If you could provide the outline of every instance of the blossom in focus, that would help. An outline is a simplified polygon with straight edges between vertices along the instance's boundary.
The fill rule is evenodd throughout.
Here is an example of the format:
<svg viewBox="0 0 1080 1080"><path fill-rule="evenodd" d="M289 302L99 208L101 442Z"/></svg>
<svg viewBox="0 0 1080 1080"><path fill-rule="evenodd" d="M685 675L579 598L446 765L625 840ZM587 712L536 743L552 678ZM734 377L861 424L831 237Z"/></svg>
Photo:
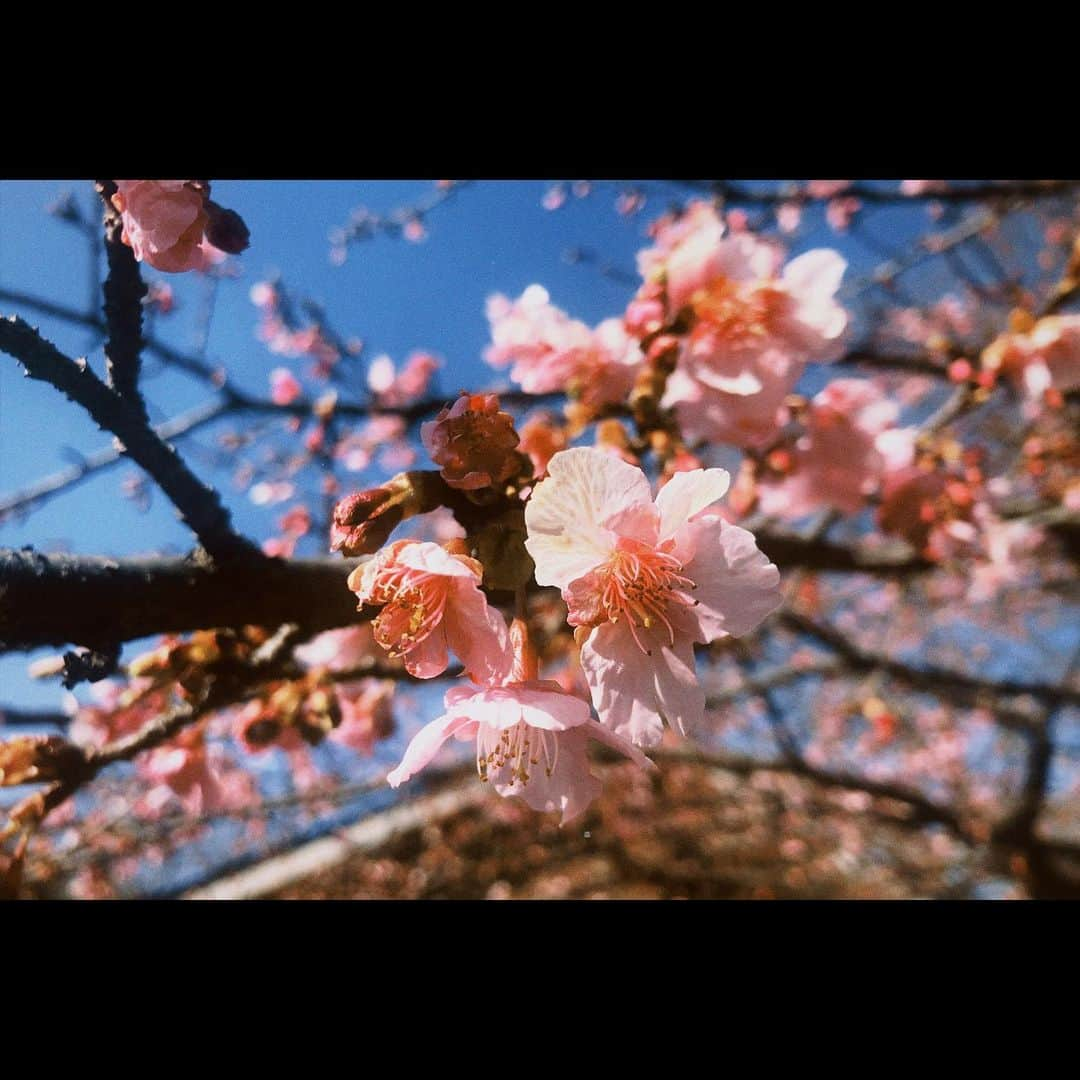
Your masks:
<svg viewBox="0 0 1080 1080"><path fill-rule="evenodd" d="M420 678L433 678L448 667L448 649L456 653L471 676L478 681L498 678L508 670L511 656L506 625L501 613L491 608L479 586L482 576L481 564L468 556L452 554L435 542L395 541L349 575L348 588L357 594L359 602L383 607L373 625L375 641L394 656L400 656L410 674Z"/></svg>
<svg viewBox="0 0 1080 1080"><path fill-rule="evenodd" d="M421 425L421 438L433 461L440 466L442 476L451 487L463 490L472 490L494 486L507 480L519 471L522 463L516 450L519 440L512 417L499 409L498 395L462 393L452 406L444 407L433 421Z"/></svg>
<svg viewBox="0 0 1080 1080"><path fill-rule="evenodd" d="M637 342L626 331L621 319L607 319L592 330L582 322L572 319L551 304L547 291L539 285L532 285L514 302L500 294L490 297L487 306L487 316L491 325L492 343L485 352L485 360L496 368L513 364L509 376L528 393L535 394L564 391L576 396L591 409L625 399L633 384L634 375L643 359Z"/></svg>
<svg viewBox="0 0 1080 1080"><path fill-rule="evenodd" d="M804 419L804 432L790 453L783 454L784 465L779 476L760 478L758 489L761 511L771 515L798 517L827 506L849 513L857 513L881 481L886 465L886 458L878 447L878 437L895 423L899 410L870 380L836 379L813 399Z"/></svg>
<svg viewBox="0 0 1080 1080"><path fill-rule="evenodd" d="M723 469L694 470L673 474L654 500L643 470L593 448L574 448L552 457L548 478L537 485L526 507L527 548L535 563L538 584L559 586L568 607L570 624L582 628L581 660L600 721L638 745L656 745L662 736L664 719L684 734L702 724L705 696L696 678L693 644L753 631L780 603L779 571L758 549L752 535L709 509L728 490L729 474Z"/></svg>
<svg viewBox="0 0 1080 1080"><path fill-rule="evenodd" d="M180 272L207 268L226 253L238 253L248 246L248 232L240 216L209 201L209 188L204 180L115 180L117 190L111 201L122 216L122 240L132 248L137 260L146 262L164 272Z"/></svg>

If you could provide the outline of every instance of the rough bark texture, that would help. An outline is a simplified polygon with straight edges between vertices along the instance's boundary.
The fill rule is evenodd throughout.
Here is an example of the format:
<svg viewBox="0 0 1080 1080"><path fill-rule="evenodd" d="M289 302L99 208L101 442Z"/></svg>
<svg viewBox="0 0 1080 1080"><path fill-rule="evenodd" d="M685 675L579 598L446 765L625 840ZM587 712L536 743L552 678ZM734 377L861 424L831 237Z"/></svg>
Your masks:
<svg viewBox="0 0 1080 1080"><path fill-rule="evenodd" d="M338 559L288 561L255 556L221 567L197 559L143 558L117 560L85 556L41 555L30 550L0 552L0 650L25 649L74 643L93 647L155 634L251 624L275 627L286 622L300 623L313 632L343 626L366 618L356 610L356 596L345 587L345 579L357 561Z"/></svg>

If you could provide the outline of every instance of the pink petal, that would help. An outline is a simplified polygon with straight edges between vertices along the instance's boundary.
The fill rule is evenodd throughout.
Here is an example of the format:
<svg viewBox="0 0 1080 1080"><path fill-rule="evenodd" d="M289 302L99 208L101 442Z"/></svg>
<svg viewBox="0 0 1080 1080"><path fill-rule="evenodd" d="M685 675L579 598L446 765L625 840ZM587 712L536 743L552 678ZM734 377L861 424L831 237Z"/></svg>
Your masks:
<svg viewBox="0 0 1080 1080"><path fill-rule="evenodd" d="M638 504L649 505L652 501L648 480L642 470L596 448L577 448L556 453L549 462L547 478L536 487L526 507L527 549L535 561L537 584L564 587L606 560L612 549L612 538L602 523L618 512Z"/></svg>
<svg viewBox="0 0 1080 1080"><path fill-rule="evenodd" d="M432 542L422 542L403 546L396 556L396 563L413 569L443 576L465 578L475 581L477 576L472 569L449 553L441 546Z"/></svg>
<svg viewBox="0 0 1080 1080"><path fill-rule="evenodd" d="M509 762L500 769L491 769L489 779L501 796L521 796L532 809L543 812L562 811L562 826L579 816L600 793L602 787L599 781L590 771L587 753L587 733L582 727L555 735L559 741L557 761L550 777L542 765L532 767L528 783L523 783L512 775L512 767Z"/></svg>
<svg viewBox="0 0 1080 1080"><path fill-rule="evenodd" d="M723 497L730 485L730 475L725 469L714 468L705 470L700 469L676 473L657 495L656 504L661 516L659 538L661 542L671 536L693 516Z"/></svg>
<svg viewBox="0 0 1080 1080"><path fill-rule="evenodd" d="M699 586L693 595L698 604L687 611L698 620L699 630L696 640L708 642L727 634L742 636L754 629L782 603L779 587L780 572L758 548L752 534L717 517L690 523L676 538L677 548L685 544L694 550L693 558L684 566L684 573Z"/></svg>
<svg viewBox="0 0 1080 1080"><path fill-rule="evenodd" d="M620 736L639 746L653 746L660 742L663 732L652 659L639 649L625 623L607 623L594 629L581 648L580 660L600 722Z"/></svg>
<svg viewBox="0 0 1080 1080"><path fill-rule="evenodd" d="M585 729L591 737L622 753L637 765L647 771L656 771L656 764L629 741L590 717Z"/></svg>
<svg viewBox="0 0 1080 1080"><path fill-rule="evenodd" d="M433 678L445 671L449 662L444 624L440 624L424 639L411 650L403 656L405 667L409 673L418 678Z"/></svg>
<svg viewBox="0 0 1080 1080"><path fill-rule="evenodd" d="M494 729L507 729L523 721L532 727L550 731L563 731L585 724L589 718L588 705L580 699L562 692L525 689L519 686L473 689L470 694L457 697L450 711L455 715L466 715Z"/></svg>
<svg viewBox="0 0 1080 1080"><path fill-rule="evenodd" d="M391 786L395 788L409 779L429 763L447 739L470 721L467 717L454 714L448 714L438 718L420 730L410 742L400 764L386 776Z"/></svg>
<svg viewBox="0 0 1080 1080"><path fill-rule="evenodd" d="M699 731L704 718L705 695L697 680L692 640L676 635L674 647L664 641L654 648L651 660L654 672L657 697L661 713L671 727L686 735Z"/></svg>
<svg viewBox="0 0 1080 1080"><path fill-rule="evenodd" d="M846 261L833 249L815 249L797 257L784 267L782 277L785 284L792 290L817 299L827 299L832 297L839 287L847 267Z"/></svg>
<svg viewBox="0 0 1080 1080"><path fill-rule="evenodd" d="M501 613L489 606L486 598L473 580L455 582L450 595L443 624L448 645L460 659L473 680L480 683L500 682L510 674L513 658L506 622Z"/></svg>

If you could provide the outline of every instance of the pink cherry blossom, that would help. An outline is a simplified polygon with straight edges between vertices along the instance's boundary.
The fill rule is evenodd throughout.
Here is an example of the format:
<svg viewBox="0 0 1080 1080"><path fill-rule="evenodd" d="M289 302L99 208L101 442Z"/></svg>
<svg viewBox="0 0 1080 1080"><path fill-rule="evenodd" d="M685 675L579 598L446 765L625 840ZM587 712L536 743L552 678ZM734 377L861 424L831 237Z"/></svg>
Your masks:
<svg viewBox="0 0 1080 1080"><path fill-rule="evenodd" d="M992 600L1003 587L1018 582L1031 567L1031 558L1046 540L1044 530L1023 521L1004 521L992 519L981 522L981 538L985 551L985 561L981 561L972 569L970 586L967 595L967 600L974 603Z"/></svg>
<svg viewBox="0 0 1080 1080"><path fill-rule="evenodd" d="M708 508L726 493L730 478L724 469L709 469L675 473L654 499L643 471L593 448L575 448L553 456L547 479L538 484L526 508L527 547L535 563L538 584L559 586L567 603L571 625L589 628L580 655L600 721L640 745L656 745L663 734L662 717L684 734L700 726L704 715L704 693L696 680L693 644L750 632L780 604L779 572L758 549L750 532L728 523Z"/></svg>
<svg viewBox="0 0 1080 1080"><path fill-rule="evenodd" d="M401 407L414 403L426 392L434 374L441 366L441 360L425 352L413 352L398 372L389 356L380 354L369 365L367 380L369 388L381 404L390 407Z"/></svg>
<svg viewBox="0 0 1080 1080"><path fill-rule="evenodd" d="M205 191L195 180L116 180L117 191L112 202L121 213L123 222L123 240L132 247L137 260L144 261L163 272L179 272L202 268L206 260L201 247L208 220Z"/></svg>
<svg viewBox="0 0 1080 1080"><path fill-rule="evenodd" d="M901 181L899 188L900 193L908 197L913 197L945 191L946 186L943 180L914 180L906 179Z"/></svg>
<svg viewBox="0 0 1080 1080"><path fill-rule="evenodd" d="M833 358L847 324L847 313L833 299L847 264L837 253L826 249L813 250L793 260L778 273L779 254L773 246L746 234L721 240L704 268L696 268L688 280L668 269L668 297L673 311L689 304L694 319L681 362L685 370L708 385L730 393L755 393L755 362L762 353L778 352L793 363Z"/></svg>
<svg viewBox="0 0 1080 1080"><path fill-rule="evenodd" d="M565 430L560 426L552 414L544 412L532 416L521 426L519 450L530 458L533 465L535 476L539 478L546 474L548 463L554 454L566 448L567 438Z"/></svg>
<svg viewBox="0 0 1080 1080"><path fill-rule="evenodd" d="M806 189L807 195L816 199L830 199L844 191L851 185L851 180L809 180Z"/></svg>
<svg viewBox="0 0 1080 1080"><path fill-rule="evenodd" d="M497 368L512 365L510 377L528 393L537 394L565 391L578 395L585 405L593 409L626 398L633 384L634 376L643 359L637 341L629 335L620 319L607 319L592 330L582 322L572 319L551 304L547 291L538 285L531 285L516 302L498 294L488 299L487 310L493 343L485 352L486 361Z"/></svg>
<svg viewBox="0 0 1080 1080"><path fill-rule="evenodd" d="M382 610L373 623L375 640L393 655L402 657L407 670L418 678L433 678L448 667L448 648L453 650L474 678L482 681L499 677L508 669L511 657L505 621L499 612L490 608L479 586L482 575L481 564L468 556L451 554L434 542L395 541L349 575L348 587L357 594L360 604L382 605Z"/></svg>
<svg viewBox="0 0 1080 1080"><path fill-rule="evenodd" d="M794 388L802 372L802 365L793 363L779 352L761 353L746 373L755 379L758 388L753 392L735 393L708 386L679 367L667 379L662 406L674 410L682 432L690 441L715 441L746 448L760 448L774 439L787 419L785 400Z"/></svg>
<svg viewBox="0 0 1080 1080"><path fill-rule="evenodd" d="M804 421L805 432L794 445L785 474L775 479L764 477L759 484L760 508L765 514L798 517L827 506L849 513L857 513L880 482L886 466L886 459L877 446L877 437L895 422L899 409L869 380L839 379L833 381L813 399Z"/></svg>
<svg viewBox="0 0 1080 1080"><path fill-rule="evenodd" d="M343 683L336 686L336 699L341 712L341 723L329 733L329 739L360 754L371 755L376 741L389 735L393 729L392 702L395 684L388 680L365 679L355 683Z"/></svg>
<svg viewBox="0 0 1080 1080"><path fill-rule="evenodd" d="M454 687L444 696L445 713L419 731L407 748L401 762L387 777L395 789L427 765L449 737L476 742L477 769L482 781L489 782L501 796L521 796L532 808L543 812L560 811L562 825L579 816L600 792L601 784L588 767L587 742L590 737L620 751L643 768L653 768L652 763L635 747L593 719L586 701L565 692L557 682L533 679L476 687Z"/></svg>
<svg viewBox="0 0 1080 1080"><path fill-rule="evenodd" d="M139 773L152 782L166 785L180 800L189 814L203 814L229 809L236 805L242 805L245 794L250 799L252 784L238 791L236 784L223 783L224 761L220 747L207 746L200 728L183 733L169 744L153 750L138 764ZM242 800L237 804L235 798L238 794Z"/></svg>
<svg viewBox="0 0 1080 1080"><path fill-rule="evenodd" d="M271 399L276 405L287 406L297 400L302 395L302 385L288 369L278 367L270 373Z"/></svg>
<svg viewBox="0 0 1080 1080"><path fill-rule="evenodd" d="M916 464L910 464L886 475L878 515L879 524L887 532L901 536L927 557L939 561L973 550L979 533L971 521L986 511L979 501L981 493L958 472Z"/></svg>
<svg viewBox="0 0 1080 1080"><path fill-rule="evenodd" d="M750 393L739 378L741 368L758 353L776 348L798 361L831 359L836 351L847 324L847 313L833 299L847 264L836 252L826 249L811 250L783 265L782 250L775 244L746 233L729 236L712 206L694 202L682 217L657 229L657 245L638 254L638 266L647 282L664 279L670 316L687 307L692 319L687 359L691 372L722 391Z"/></svg>
<svg viewBox="0 0 1080 1080"><path fill-rule="evenodd" d="M359 667L371 658L371 652L374 641L370 624L362 624L326 631L313 638L308 642L295 648L294 656L308 668L323 668L332 672L350 671Z"/></svg>

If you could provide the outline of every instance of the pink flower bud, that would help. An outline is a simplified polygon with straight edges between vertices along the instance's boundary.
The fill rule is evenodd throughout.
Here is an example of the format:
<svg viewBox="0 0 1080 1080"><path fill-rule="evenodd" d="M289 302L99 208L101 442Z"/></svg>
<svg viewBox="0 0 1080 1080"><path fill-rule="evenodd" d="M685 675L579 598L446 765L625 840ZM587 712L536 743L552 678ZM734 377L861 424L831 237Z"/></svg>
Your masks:
<svg viewBox="0 0 1080 1080"><path fill-rule="evenodd" d="M464 392L453 405L442 409L435 420L421 425L421 438L432 458L441 468L442 476L451 487L467 490L489 487L507 480L520 468L520 456L514 452L520 440L510 415L499 410L498 396L491 394L470 395Z"/></svg>

